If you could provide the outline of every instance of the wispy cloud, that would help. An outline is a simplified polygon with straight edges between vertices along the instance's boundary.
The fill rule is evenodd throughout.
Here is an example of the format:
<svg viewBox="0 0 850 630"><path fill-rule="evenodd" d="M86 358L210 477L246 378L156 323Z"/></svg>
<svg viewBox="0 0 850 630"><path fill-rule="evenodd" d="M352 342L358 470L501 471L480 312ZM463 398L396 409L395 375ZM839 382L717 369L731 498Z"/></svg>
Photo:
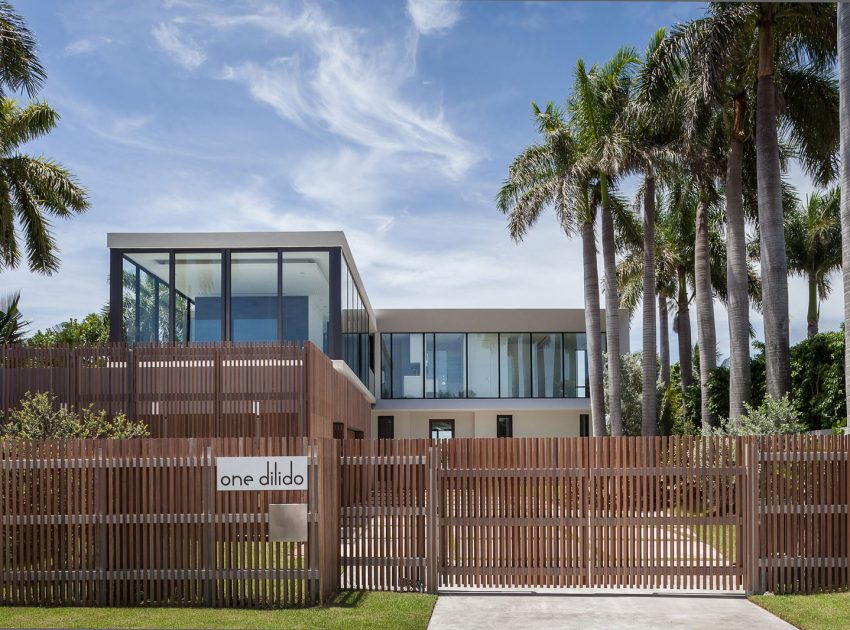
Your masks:
<svg viewBox="0 0 850 630"><path fill-rule="evenodd" d="M98 37L96 38L83 38L75 40L67 44L62 52L67 56L72 56L91 53L105 45L111 44L113 40L107 37Z"/></svg>
<svg viewBox="0 0 850 630"><path fill-rule="evenodd" d="M428 111L417 102L404 97L405 86L415 74L415 53L409 40L376 42L366 39L362 31L334 24L324 12L313 6L293 16L274 8L259 14L219 16L210 20L216 27L228 29L246 26L254 26L303 46L308 54L275 59L267 63L247 62L224 66L222 78L243 83L255 99L272 107L283 118L300 125L311 124L342 139L384 154L429 155L433 166L453 179L462 176L478 158L473 148L452 129L439 106Z"/></svg>
<svg viewBox="0 0 850 630"><path fill-rule="evenodd" d="M153 36L162 49L171 56L173 60L181 66L189 70L199 67L206 60L206 55L202 48L189 37L181 34L176 24L162 22L152 29Z"/></svg>
<svg viewBox="0 0 850 630"><path fill-rule="evenodd" d="M420 33L427 35L443 32L454 26L460 18L459 3L453 0L407 0L407 9L414 25Z"/></svg>

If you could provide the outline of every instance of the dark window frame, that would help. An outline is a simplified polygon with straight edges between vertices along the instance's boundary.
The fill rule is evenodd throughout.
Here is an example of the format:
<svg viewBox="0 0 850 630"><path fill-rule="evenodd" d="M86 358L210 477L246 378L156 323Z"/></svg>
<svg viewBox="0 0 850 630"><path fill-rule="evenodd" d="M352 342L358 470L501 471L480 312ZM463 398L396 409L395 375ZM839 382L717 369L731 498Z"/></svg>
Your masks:
<svg viewBox="0 0 850 630"><path fill-rule="evenodd" d="M394 416L390 415L378 415L377 430L377 439L394 439ZM382 421L386 421L389 420L389 432L392 434L388 436L382 436Z"/></svg>
<svg viewBox="0 0 850 630"><path fill-rule="evenodd" d="M498 414L496 417L496 428L497 438L513 438L513 414ZM504 422L507 428L506 435L500 435L502 427L499 422Z"/></svg>
<svg viewBox="0 0 850 630"><path fill-rule="evenodd" d="M429 419L429 435L430 439L451 439L455 438L456 434L455 427L455 419L451 418L445 418L441 419L437 418L438 419ZM451 438L434 438L433 436L434 424L437 423L450 423Z"/></svg>

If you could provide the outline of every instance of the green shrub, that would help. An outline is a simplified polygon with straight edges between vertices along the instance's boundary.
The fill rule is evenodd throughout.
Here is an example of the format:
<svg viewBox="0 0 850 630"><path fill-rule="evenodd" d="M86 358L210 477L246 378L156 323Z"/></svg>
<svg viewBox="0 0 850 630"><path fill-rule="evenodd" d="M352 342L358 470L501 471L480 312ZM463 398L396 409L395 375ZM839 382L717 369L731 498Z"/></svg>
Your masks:
<svg viewBox="0 0 850 630"><path fill-rule="evenodd" d="M105 343L109 341L109 320L107 311L100 314L94 313L89 314L81 322L73 318L67 321L44 331L38 330L28 341L28 345L40 347L51 347L61 345L79 345Z"/></svg>
<svg viewBox="0 0 850 630"><path fill-rule="evenodd" d="M787 396L778 399L767 396L759 407L753 407L745 402L745 414L741 416L738 423L734 423L727 420L722 420L720 426L711 432L715 435L742 435L773 435L798 434L806 431L806 426L802 421L799 413Z"/></svg>
<svg viewBox="0 0 850 630"><path fill-rule="evenodd" d="M123 413L109 418L105 411L94 412L92 404L78 411L65 408L57 408L56 402L57 398L45 392L33 394L28 391L19 407L10 412L8 418L0 416L3 437L16 439L110 438L119 439L146 437L150 434L147 427L143 422L131 421Z"/></svg>

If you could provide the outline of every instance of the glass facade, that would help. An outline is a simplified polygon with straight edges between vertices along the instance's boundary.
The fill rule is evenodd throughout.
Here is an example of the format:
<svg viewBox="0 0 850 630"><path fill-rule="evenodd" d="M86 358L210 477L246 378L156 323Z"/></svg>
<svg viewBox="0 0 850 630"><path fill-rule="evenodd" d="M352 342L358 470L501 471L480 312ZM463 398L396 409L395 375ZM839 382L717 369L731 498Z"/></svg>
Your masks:
<svg viewBox="0 0 850 630"><path fill-rule="evenodd" d="M361 381L372 389L374 377L371 362L371 349L369 319L365 304L349 268L343 259L341 266L341 294L342 314L341 319L343 351L343 358L352 370L357 374Z"/></svg>
<svg viewBox="0 0 850 630"><path fill-rule="evenodd" d="M499 396L499 335L494 333L467 333L468 367L468 397L494 398Z"/></svg>
<svg viewBox="0 0 850 630"><path fill-rule="evenodd" d="M232 252L231 257L231 309L230 313L231 339L235 341L263 341L276 340L279 334L278 325L280 314L280 305L278 297L278 254L275 250L267 252Z"/></svg>
<svg viewBox="0 0 850 630"><path fill-rule="evenodd" d="M283 263L283 311L282 332L284 341L303 341L308 340L327 353L329 345L330 291L330 269L328 252L294 252L286 251L282 253Z"/></svg>
<svg viewBox="0 0 850 630"><path fill-rule="evenodd" d="M179 326L180 332L176 340L180 342L213 342L222 340L222 317L223 311L222 288L222 253L218 252L188 253L183 252L175 254L175 292L185 297L185 305Z"/></svg>
<svg viewBox="0 0 850 630"><path fill-rule="evenodd" d="M588 398L586 334L582 333L383 333L381 337L381 395L383 399L408 398Z"/></svg>
<svg viewBox="0 0 850 630"><path fill-rule="evenodd" d="M504 333L499 335L500 341L499 353L500 367L500 391L502 397L517 398L531 397L531 346L529 333Z"/></svg>
<svg viewBox="0 0 850 630"><path fill-rule="evenodd" d="M218 342L311 341L328 355L331 350L331 321L336 327L335 358L343 358L370 389L373 385L369 314L339 248L311 251L281 248L264 250L216 250L114 251L113 274L120 274L120 284L111 298L119 306L120 316L114 340L123 339L130 343L197 342ZM341 262L342 272L339 283L331 280L332 257ZM339 290L339 311L332 315L332 290Z"/></svg>
<svg viewBox="0 0 850 630"><path fill-rule="evenodd" d="M140 253L125 257L123 261L122 280L123 332L129 342L169 342L169 303L170 295L168 278L169 274L170 260L167 254Z"/></svg>

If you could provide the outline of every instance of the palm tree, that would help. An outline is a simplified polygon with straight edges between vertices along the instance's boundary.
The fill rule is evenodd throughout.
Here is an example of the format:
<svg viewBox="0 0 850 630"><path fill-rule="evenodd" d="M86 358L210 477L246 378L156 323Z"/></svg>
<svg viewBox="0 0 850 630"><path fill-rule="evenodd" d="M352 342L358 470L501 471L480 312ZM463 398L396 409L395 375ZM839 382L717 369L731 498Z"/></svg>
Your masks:
<svg viewBox="0 0 850 630"><path fill-rule="evenodd" d="M845 389L846 395L845 412L850 418L850 194L846 194L850 189L850 160L844 159L840 160L840 189L845 192L840 201L840 213L842 236L843 283L845 351ZM839 115L840 121L840 155L844 157L850 154L850 6L844 3L838 3L838 64L840 99Z"/></svg>
<svg viewBox="0 0 850 630"><path fill-rule="evenodd" d="M666 388L670 383L670 362L668 301L675 297L677 276L675 257L675 245L671 240L669 231L663 222L659 224L658 212L664 207L664 197L662 191L655 191L655 199L651 205L654 215L651 220L653 228L658 227L651 241L654 245L650 264L654 265L652 276L655 284L650 297L653 311L657 300L659 337L658 352L661 369L660 377ZM623 254L617 268L620 308L628 311L631 318L639 305L643 303L644 327L647 323L646 308L647 293L645 288L646 274L645 267L648 263L645 248L650 240L644 236L640 241L628 243L629 247ZM642 356L643 389L646 389L648 378L653 384L657 380L656 375L644 373ZM645 213L647 192L645 188L640 193L643 203ZM649 221L644 218L644 229Z"/></svg>
<svg viewBox="0 0 850 630"><path fill-rule="evenodd" d="M606 434L604 408L600 305L594 206L591 200L590 180L582 168L582 159L577 141L563 120L563 113L550 102L543 112L532 102L535 121L543 142L529 146L512 161L508 175L497 197L498 209L509 216L508 230L512 238L518 242L536 222L545 207L552 207L567 236L581 232L583 257L585 317L587 336L590 391L593 434L599 436Z"/></svg>
<svg viewBox="0 0 850 630"><path fill-rule="evenodd" d="M581 58L577 62L574 86L568 102L569 122L582 153L598 176L601 210L601 234L605 283L606 315L606 334L609 377L609 415L612 435L619 436L624 434L621 404L622 382L616 266L615 208L610 198L614 181L623 167L628 149L626 133L627 125L627 108L634 71L640 62L633 48L621 48L607 64L592 66L589 71Z"/></svg>
<svg viewBox="0 0 850 630"><path fill-rule="evenodd" d="M21 293L17 292L6 296L0 299L0 344L17 344L23 342L25 330L29 323L24 321L18 307Z"/></svg>
<svg viewBox="0 0 850 630"><path fill-rule="evenodd" d="M34 272L51 273L59 267L55 244L46 215L63 218L84 212L88 206L87 194L67 169L50 159L30 156L19 151L21 145L46 134L56 126L58 114L45 103L33 103L24 108L19 107L12 99L0 99L0 269L18 267L25 249L29 268ZM23 244L19 243L19 237L16 231L16 222L23 233Z"/></svg>
<svg viewBox="0 0 850 630"><path fill-rule="evenodd" d="M726 176L727 236L729 243L728 274L731 370L730 417L737 418L750 394L748 301L743 280L747 263L744 215L742 211L742 157L747 139L755 134L757 157L758 215L766 248L761 264L767 308L765 314L769 392L776 397L787 390L789 384L787 278L782 213L781 161L777 128L805 169L823 185L832 177L838 133L836 123L837 96L830 69L835 52L835 6L788 3L711 3L706 17L675 27L665 49L672 66L678 65L683 54L688 59L695 101L723 110L729 119ZM660 63L655 80L663 81L668 64ZM755 117L748 113L751 101L756 103ZM781 95L782 107L777 106L776 93Z"/></svg>
<svg viewBox="0 0 850 630"><path fill-rule="evenodd" d="M809 197L804 207L798 206L786 216L785 231L789 268L792 273L808 278L809 298L807 317L809 339L818 333L819 299L826 299L830 292L829 274L841 267L841 246L840 189L836 187L824 195L814 194Z"/></svg>
<svg viewBox="0 0 850 630"><path fill-rule="evenodd" d="M677 158L672 148L682 132L682 116L671 114L680 110L678 90L653 89L653 77L657 71L656 64L660 58L663 62L662 47L665 41L665 29L659 29L650 39L636 83L636 87L629 109L629 142L631 170L640 172L643 177L643 257L642 302L643 306L642 389L642 435L655 435L657 424L657 394L656 291L656 247L655 224L656 179L674 166ZM669 348L667 348L666 381L669 381ZM661 335L668 334L665 328ZM666 323L666 309L663 316Z"/></svg>
<svg viewBox="0 0 850 630"><path fill-rule="evenodd" d="M7 0L0 0L0 97L8 90L14 92L24 91L31 97L37 93L46 78L45 72L37 56L37 45L34 37L20 16Z"/></svg>

